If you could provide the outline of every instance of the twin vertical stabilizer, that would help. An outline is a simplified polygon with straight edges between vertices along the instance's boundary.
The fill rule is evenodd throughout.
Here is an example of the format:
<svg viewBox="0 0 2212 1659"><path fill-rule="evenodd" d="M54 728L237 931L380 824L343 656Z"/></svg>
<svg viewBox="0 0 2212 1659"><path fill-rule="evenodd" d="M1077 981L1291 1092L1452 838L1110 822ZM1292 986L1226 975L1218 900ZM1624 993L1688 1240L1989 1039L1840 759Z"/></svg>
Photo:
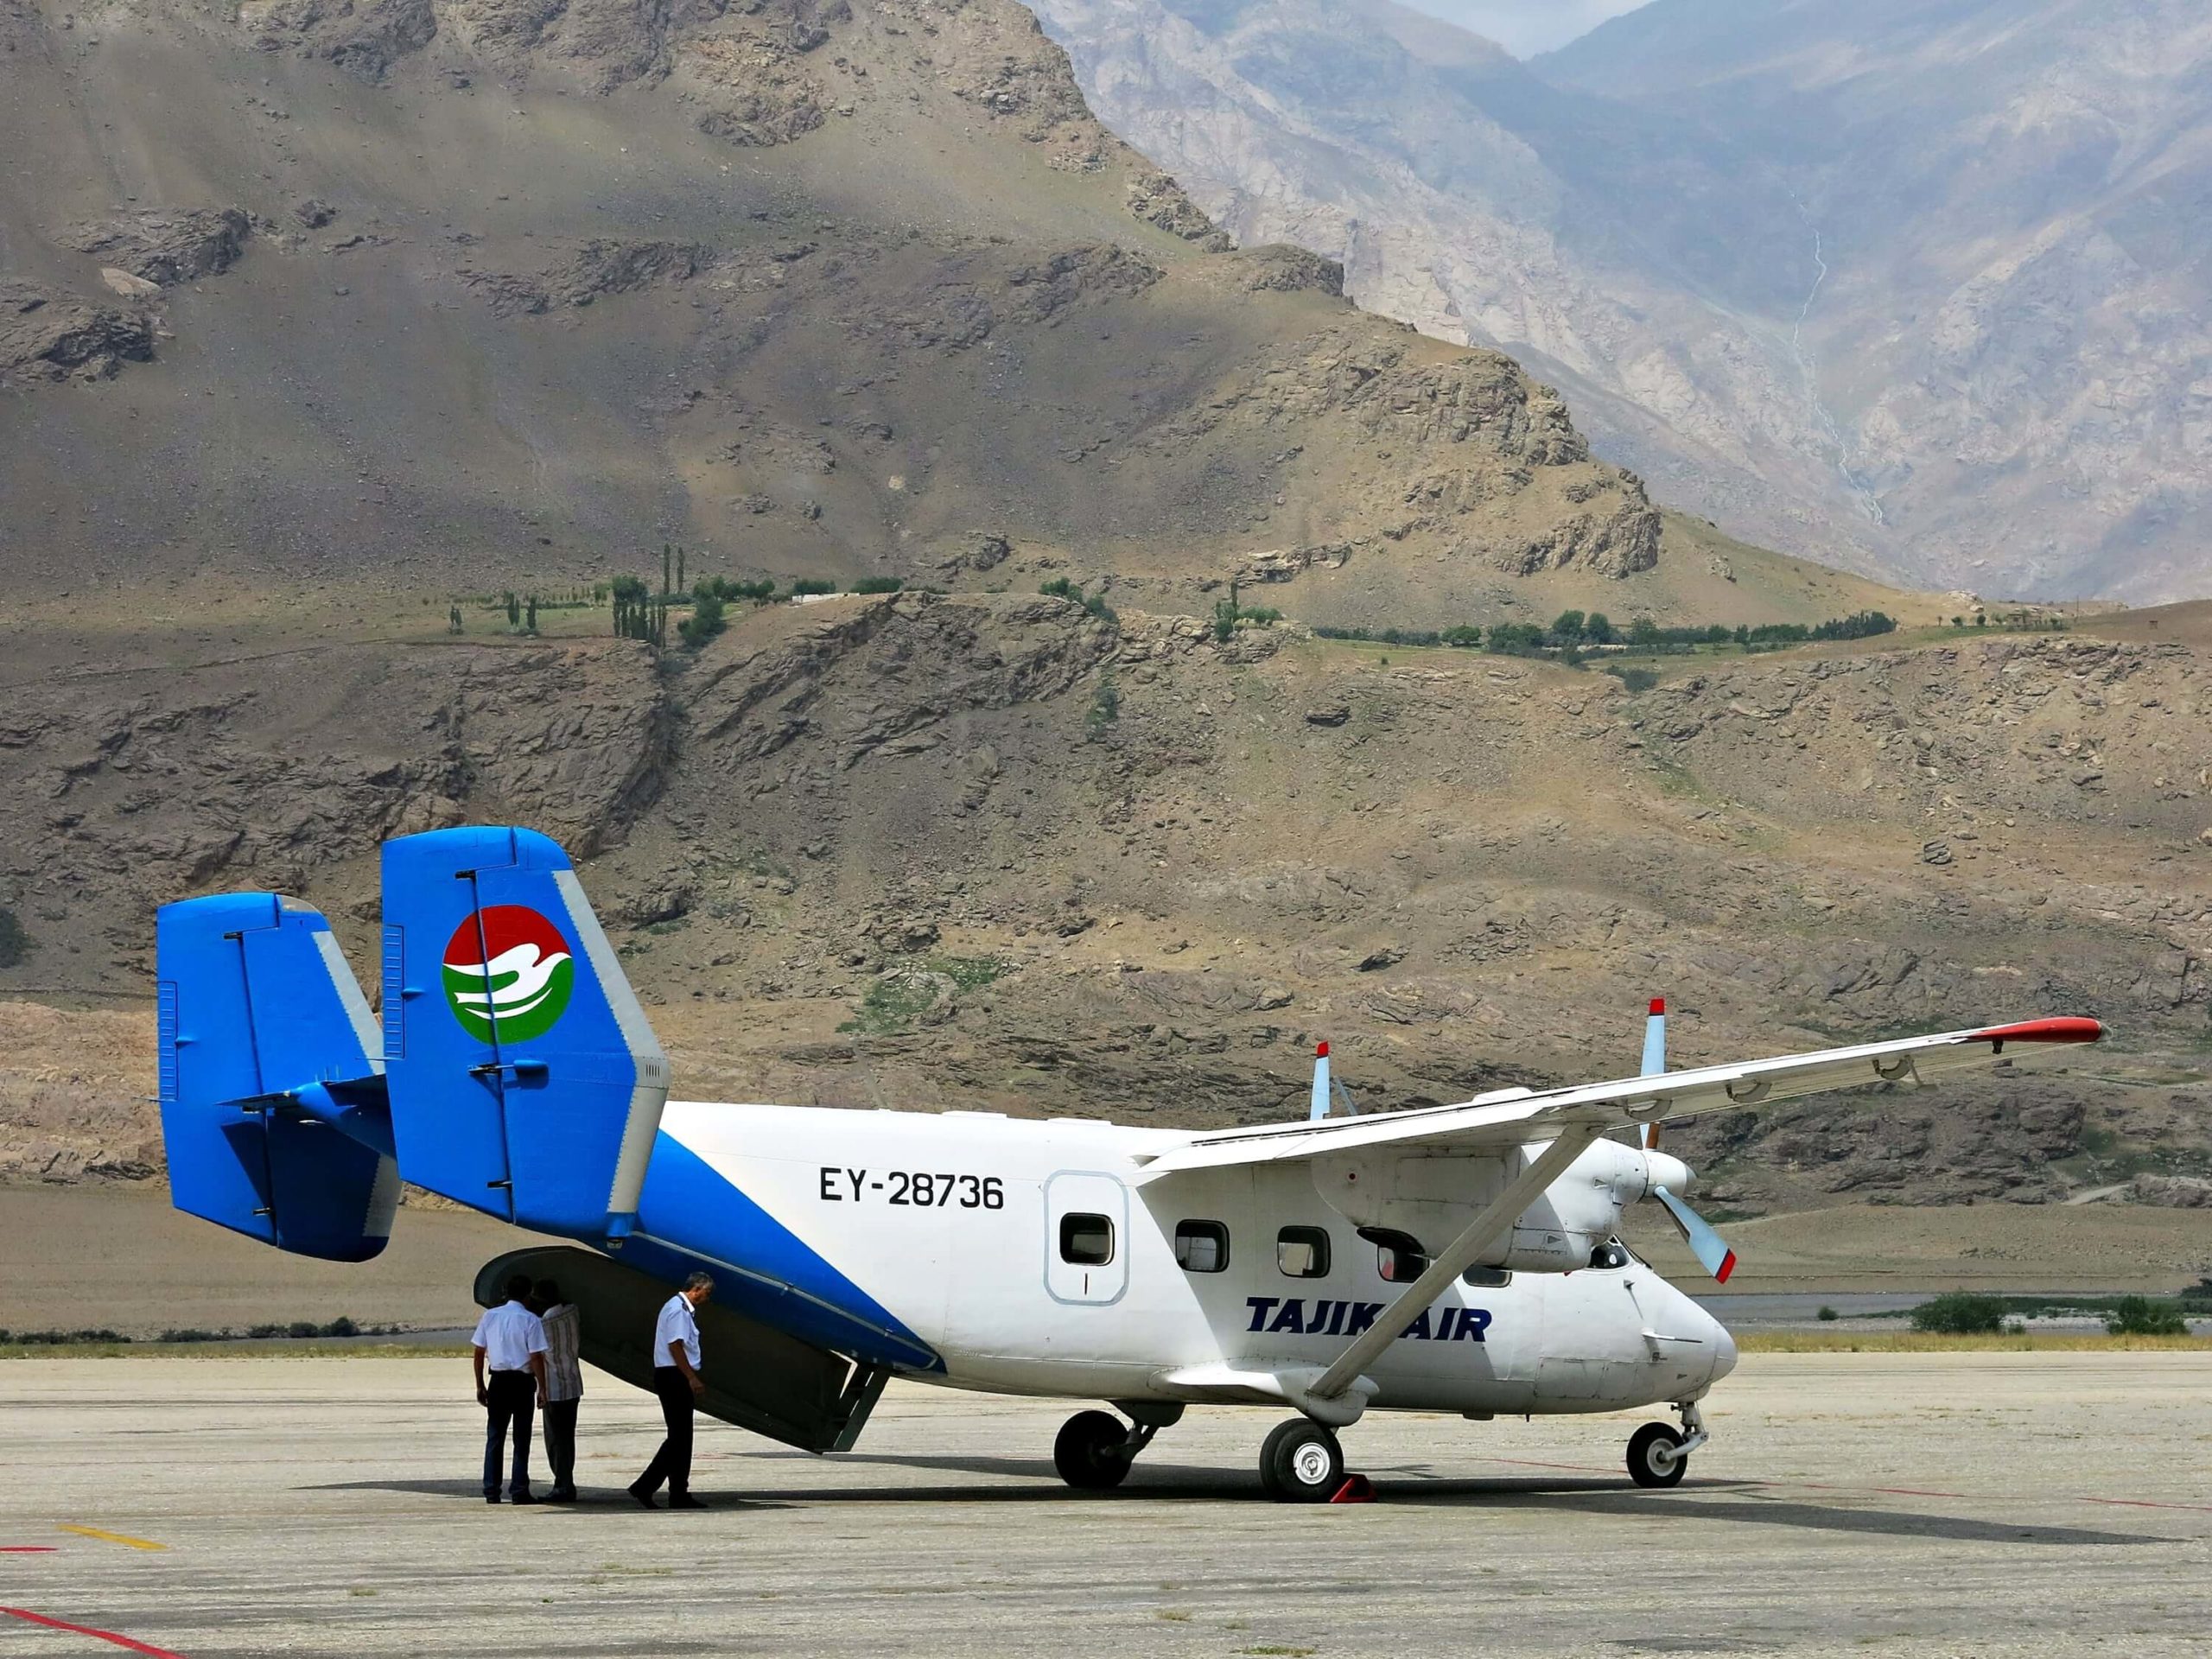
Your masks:
<svg viewBox="0 0 2212 1659"><path fill-rule="evenodd" d="M382 1249L403 1179L477 1209L539 1231L618 1243L632 1229L668 1084L668 1064L563 850L549 838L521 828L466 828L401 838L384 847L383 1011L380 1027L320 913L267 893L217 895L163 907L158 930L162 1127L177 1206L294 1252L359 1261Z"/></svg>

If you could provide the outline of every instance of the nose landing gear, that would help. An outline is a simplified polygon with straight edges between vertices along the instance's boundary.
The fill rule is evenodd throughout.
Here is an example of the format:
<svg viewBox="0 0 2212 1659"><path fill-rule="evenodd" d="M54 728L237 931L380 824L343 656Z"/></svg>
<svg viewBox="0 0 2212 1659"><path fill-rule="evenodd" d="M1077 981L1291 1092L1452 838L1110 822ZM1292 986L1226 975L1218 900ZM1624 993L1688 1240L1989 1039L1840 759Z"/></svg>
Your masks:
<svg viewBox="0 0 2212 1659"><path fill-rule="evenodd" d="M1681 1432L1662 1423L1645 1424L1632 1435L1627 1452L1627 1466L1632 1480L1639 1486L1652 1488L1670 1487L1680 1484L1686 1471L1689 1454L1710 1439L1695 1402L1683 1402L1678 1405L1682 1422Z"/></svg>

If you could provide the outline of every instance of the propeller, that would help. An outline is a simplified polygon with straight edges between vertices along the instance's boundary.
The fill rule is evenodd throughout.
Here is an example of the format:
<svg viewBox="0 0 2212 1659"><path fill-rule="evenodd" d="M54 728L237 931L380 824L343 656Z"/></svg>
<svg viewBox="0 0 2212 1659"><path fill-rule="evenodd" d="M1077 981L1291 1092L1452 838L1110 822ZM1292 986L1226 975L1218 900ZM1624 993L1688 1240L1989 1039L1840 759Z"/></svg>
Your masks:
<svg viewBox="0 0 2212 1659"><path fill-rule="evenodd" d="M1700 1265L1717 1282L1726 1284L1738 1264L1736 1255L1716 1231L1681 1198L1663 1185L1654 1185L1649 1193L1662 1204ZM1649 1004L1640 1075L1655 1076L1666 1071L1664 999L1654 998ZM1643 1125L1643 1145L1648 1154L1656 1151L1659 1131L1657 1121ZM1681 1170L1685 1189L1690 1172L1676 1160L1669 1159L1665 1161ZM1655 1159L1654 1175L1660 1173Z"/></svg>

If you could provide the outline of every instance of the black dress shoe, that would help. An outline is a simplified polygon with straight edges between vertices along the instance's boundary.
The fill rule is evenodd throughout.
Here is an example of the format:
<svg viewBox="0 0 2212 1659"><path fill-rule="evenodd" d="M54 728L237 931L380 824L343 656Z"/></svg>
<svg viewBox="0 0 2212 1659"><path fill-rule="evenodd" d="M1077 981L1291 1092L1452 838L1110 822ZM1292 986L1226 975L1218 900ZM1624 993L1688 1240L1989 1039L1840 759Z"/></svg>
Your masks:
<svg viewBox="0 0 2212 1659"><path fill-rule="evenodd" d="M637 1484L632 1484L626 1489L629 1493L641 1506L649 1510L656 1510L659 1507L654 1501L652 1492Z"/></svg>
<svg viewBox="0 0 2212 1659"><path fill-rule="evenodd" d="M530 1492L524 1492L512 1495L509 1499L509 1503L518 1505L537 1504L540 1500Z"/></svg>
<svg viewBox="0 0 2212 1659"><path fill-rule="evenodd" d="M672 1510L704 1510L709 1507L701 1500L687 1492L680 1494L671 1494L668 1507Z"/></svg>
<svg viewBox="0 0 2212 1659"><path fill-rule="evenodd" d="M500 1497L496 1491L485 1494L485 1500L487 1503L496 1505L501 1502Z"/></svg>
<svg viewBox="0 0 2212 1659"><path fill-rule="evenodd" d="M556 1488L547 1495L546 1502L556 1503L573 1503L578 1501L578 1495L575 1488Z"/></svg>

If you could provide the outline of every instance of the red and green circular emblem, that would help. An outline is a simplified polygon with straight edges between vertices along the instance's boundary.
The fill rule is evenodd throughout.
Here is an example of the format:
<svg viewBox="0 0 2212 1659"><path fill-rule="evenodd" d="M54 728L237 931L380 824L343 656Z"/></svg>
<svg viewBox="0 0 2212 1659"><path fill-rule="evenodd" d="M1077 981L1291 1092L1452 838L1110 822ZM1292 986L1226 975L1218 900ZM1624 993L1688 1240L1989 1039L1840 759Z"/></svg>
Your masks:
<svg viewBox="0 0 2212 1659"><path fill-rule="evenodd" d="M574 957L569 941L548 918L524 905L487 906L465 918L447 944L443 958L443 983L449 1006L464 1029L480 1040L491 1041L495 1023L502 1043L529 1041L544 1035L560 1018L570 1000L574 982Z"/></svg>

